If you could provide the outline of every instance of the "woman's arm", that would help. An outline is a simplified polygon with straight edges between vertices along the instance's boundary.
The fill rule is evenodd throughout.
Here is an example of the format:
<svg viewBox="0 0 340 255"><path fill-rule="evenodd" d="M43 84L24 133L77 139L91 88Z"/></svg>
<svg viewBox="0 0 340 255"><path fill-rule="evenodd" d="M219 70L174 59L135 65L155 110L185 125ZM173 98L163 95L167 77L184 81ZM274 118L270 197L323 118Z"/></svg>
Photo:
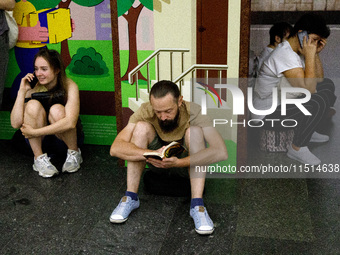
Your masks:
<svg viewBox="0 0 340 255"><path fill-rule="evenodd" d="M11 112L10 118L11 122L11 126L16 129L20 128L22 125L24 121L24 120L25 98L31 94L32 90L29 84L29 81L33 80L33 74L29 73L29 74L22 78L16 100Z"/></svg>
<svg viewBox="0 0 340 255"><path fill-rule="evenodd" d="M33 129L30 125L23 124L22 131L25 135L26 138L38 137L46 135L52 135L65 132L76 127L77 121L78 121L80 105L79 92L78 86L70 79L68 79L66 88L67 100L65 107L65 116L56 122L52 124L42 127L43 128Z"/></svg>

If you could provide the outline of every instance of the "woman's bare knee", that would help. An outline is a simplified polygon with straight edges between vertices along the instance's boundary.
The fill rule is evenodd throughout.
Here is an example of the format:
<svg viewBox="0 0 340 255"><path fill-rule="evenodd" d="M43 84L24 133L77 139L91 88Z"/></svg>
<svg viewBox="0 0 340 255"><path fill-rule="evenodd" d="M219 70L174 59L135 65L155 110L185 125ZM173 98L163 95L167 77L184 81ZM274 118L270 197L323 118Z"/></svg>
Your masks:
<svg viewBox="0 0 340 255"><path fill-rule="evenodd" d="M56 122L61 119L62 119L66 116L65 111L65 107L63 105L59 104L55 104L50 108L49 113L49 122L52 123Z"/></svg>
<svg viewBox="0 0 340 255"><path fill-rule="evenodd" d="M40 118L38 119L46 118L46 112L42 105L39 101L35 100L31 100L27 102L24 113L25 118L31 118L35 119Z"/></svg>

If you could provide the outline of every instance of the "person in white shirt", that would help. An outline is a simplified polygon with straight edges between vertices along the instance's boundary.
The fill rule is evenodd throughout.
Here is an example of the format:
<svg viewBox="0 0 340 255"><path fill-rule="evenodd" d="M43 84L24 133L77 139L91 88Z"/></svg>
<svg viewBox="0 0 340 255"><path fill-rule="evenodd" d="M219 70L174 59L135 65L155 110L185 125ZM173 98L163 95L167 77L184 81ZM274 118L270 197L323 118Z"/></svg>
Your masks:
<svg viewBox="0 0 340 255"><path fill-rule="evenodd" d="M268 58L270 54L279 44L288 39L289 36L293 27L288 23L286 22L278 22L273 25L270 29L269 33L270 37L270 42L263 50L257 58L258 59L257 70L257 76L264 61Z"/></svg>
<svg viewBox="0 0 340 255"><path fill-rule="evenodd" d="M320 159L310 152L307 146L309 142L325 142L329 140L328 136L316 132L319 125L327 116L330 109L334 104L336 97L334 94L335 87L332 81L328 79L324 79L323 67L319 55L326 45L330 32L325 22L321 17L314 14L306 14L300 18L294 27L287 41L280 44L278 46L264 62L259 72L259 76L256 82L254 90L253 105L256 110L266 110L271 108L273 100L272 94L273 88L278 88L283 85L307 89L311 94L311 99L303 105L312 115L305 115L295 104L287 104L287 111L285 116L281 114L280 97L278 97L278 107L272 114L265 116L258 116L253 114L253 118L262 119L294 119L298 123L294 130L294 137L292 145L288 149L287 156L300 162L306 164L317 165L321 163ZM307 31L308 36L304 36L302 41L299 40L299 34L303 31ZM297 98L302 96L299 94L290 94L291 98Z"/></svg>

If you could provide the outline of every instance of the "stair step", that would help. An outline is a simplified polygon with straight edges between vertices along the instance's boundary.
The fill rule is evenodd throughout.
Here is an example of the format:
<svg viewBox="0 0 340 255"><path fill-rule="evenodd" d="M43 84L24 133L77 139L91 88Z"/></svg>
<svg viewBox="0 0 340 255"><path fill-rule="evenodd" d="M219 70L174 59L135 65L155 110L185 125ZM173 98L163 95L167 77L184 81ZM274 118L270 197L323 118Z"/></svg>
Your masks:
<svg viewBox="0 0 340 255"><path fill-rule="evenodd" d="M129 107L133 112L136 112L141 106L143 102L144 104L144 102L140 97L138 101L137 102L136 98L130 98L128 99Z"/></svg>
<svg viewBox="0 0 340 255"><path fill-rule="evenodd" d="M148 102L149 100L149 92L148 94L147 89L141 89L139 90L140 100L141 98L144 102Z"/></svg>

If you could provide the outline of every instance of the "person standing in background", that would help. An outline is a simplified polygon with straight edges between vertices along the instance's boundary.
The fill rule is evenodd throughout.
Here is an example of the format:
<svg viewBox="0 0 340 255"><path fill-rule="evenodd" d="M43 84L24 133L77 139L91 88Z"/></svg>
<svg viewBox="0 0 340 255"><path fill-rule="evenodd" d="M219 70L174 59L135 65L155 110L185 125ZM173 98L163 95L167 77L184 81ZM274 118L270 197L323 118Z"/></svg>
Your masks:
<svg viewBox="0 0 340 255"><path fill-rule="evenodd" d="M7 70L9 56L8 35L9 28L7 23L5 14L5 10L13 10L15 5L15 0L1 0L0 3L0 110L2 106L2 105L4 86Z"/></svg>

